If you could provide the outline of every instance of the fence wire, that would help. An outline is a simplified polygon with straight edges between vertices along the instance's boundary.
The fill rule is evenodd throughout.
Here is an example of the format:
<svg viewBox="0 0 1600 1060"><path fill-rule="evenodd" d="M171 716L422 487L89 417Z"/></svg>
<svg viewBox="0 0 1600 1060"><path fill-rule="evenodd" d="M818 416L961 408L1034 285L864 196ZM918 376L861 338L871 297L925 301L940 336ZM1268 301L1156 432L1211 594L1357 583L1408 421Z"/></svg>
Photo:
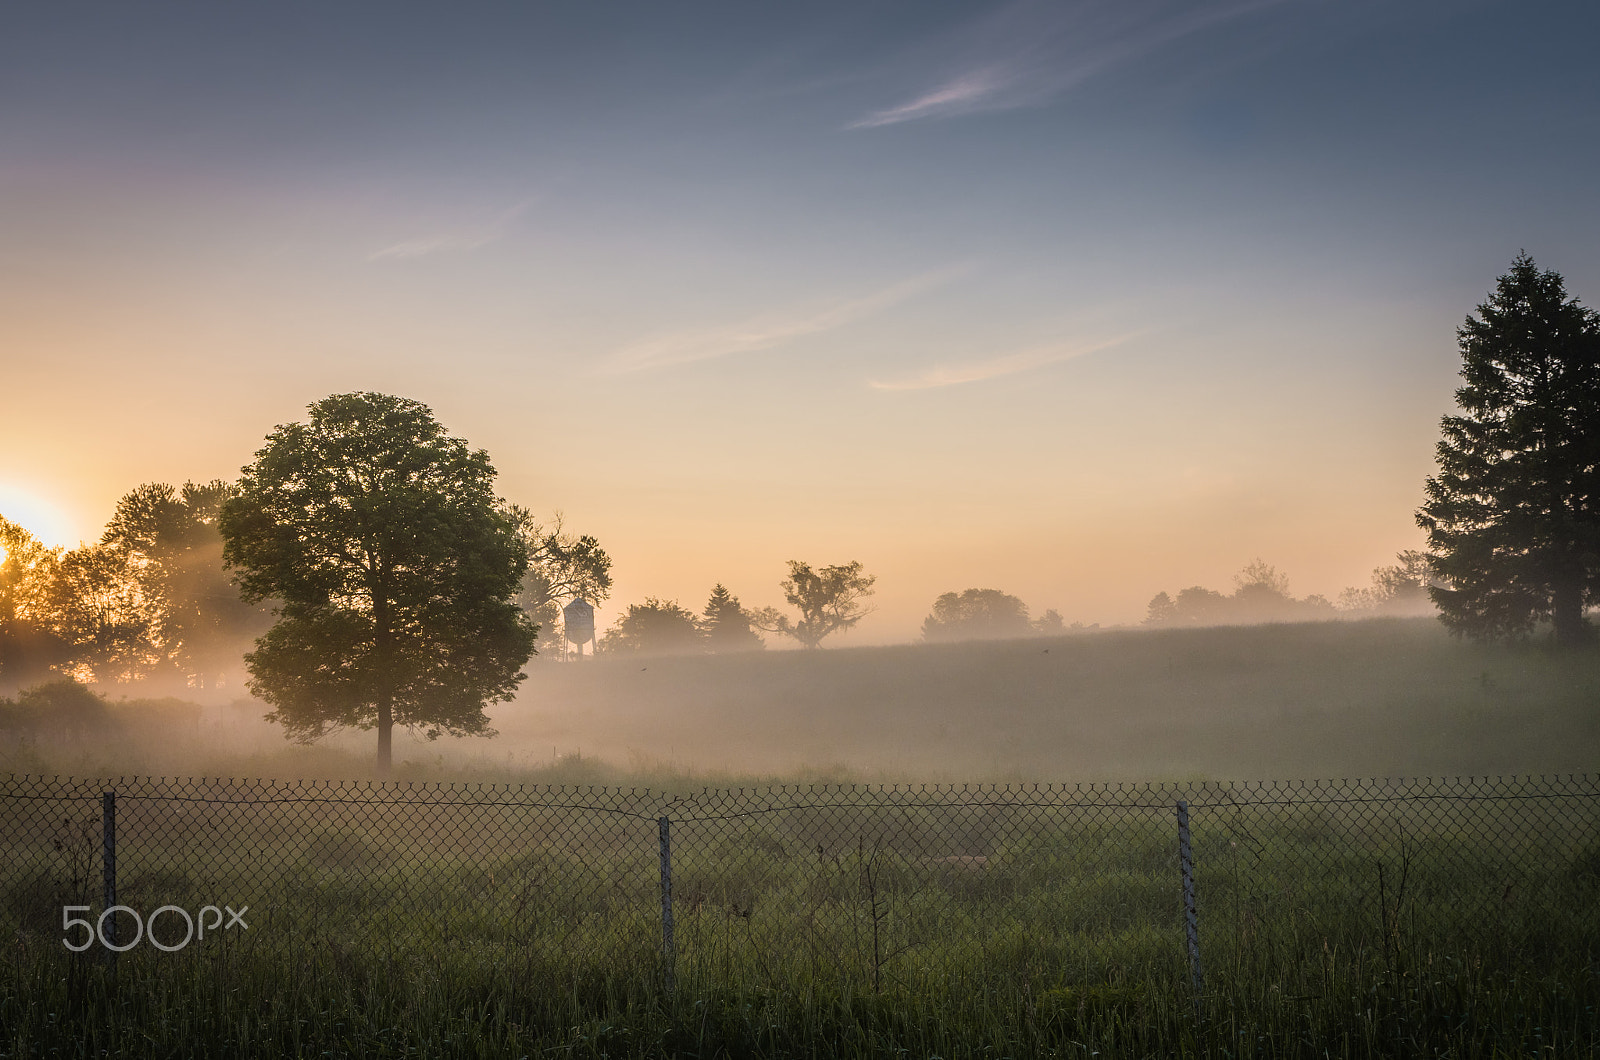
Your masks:
<svg viewBox="0 0 1600 1060"><path fill-rule="evenodd" d="M1310 999L1351 975L1398 984L1415 975L1543 975L1595 981L1600 964L1600 776L1264 783L993 786L789 786L673 794L633 788L135 779L85 780L9 775L0 779L0 923L17 963L50 951L126 947L123 959L181 961L206 953L290 962L310 955L403 977L465 964L564 983L603 982L652 991L943 992L954 999L1072 989L1228 990L1247 983ZM1198 952L1187 939L1177 808L1186 803Z"/></svg>

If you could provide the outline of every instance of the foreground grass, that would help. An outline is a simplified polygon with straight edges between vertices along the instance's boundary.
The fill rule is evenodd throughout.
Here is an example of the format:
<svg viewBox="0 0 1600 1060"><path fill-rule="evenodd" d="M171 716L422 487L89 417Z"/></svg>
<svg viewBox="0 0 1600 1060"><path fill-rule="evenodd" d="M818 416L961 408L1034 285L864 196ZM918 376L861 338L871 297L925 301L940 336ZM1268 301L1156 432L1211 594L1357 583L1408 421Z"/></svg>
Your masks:
<svg viewBox="0 0 1600 1060"><path fill-rule="evenodd" d="M612 789L123 785L118 819L119 901L146 913L164 903L249 905L251 926L168 954L141 945L115 961L63 950L60 908L97 904L95 793L41 800L40 784L13 780L0 840L7 868L0 880L0 1053L4 1056L1169 1056L1590 1056L1600 1049L1600 797L1591 778L1471 785L962 790L844 788L705 793L693 801ZM1190 801L1204 981L1197 994L1186 955L1171 799ZM666 958L660 903L656 814L673 816L673 949Z"/></svg>
<svg viewBox="0 0 1600 1060"><path fill-rule="evenodd" d="M1149 985L999 990L980 995L896 990L849 994L823 988L790 992L738 987L672 996L629 977L578 976L538 965L480 968L458 959L410 969L323 953L289 969L234 953L161 966L125 958L116 970L94 965L65 973L43 968L0 999L0 1053L9 1057L282 1056L863 1057L1095 1056L1592 1056L1600 1041L1594 994L1540 976L1506 977L1456 970L1382 983L1334 976L1329 995L1286 997L1263 984L1221 982L1196 1006L1190 997Z"/></svg>

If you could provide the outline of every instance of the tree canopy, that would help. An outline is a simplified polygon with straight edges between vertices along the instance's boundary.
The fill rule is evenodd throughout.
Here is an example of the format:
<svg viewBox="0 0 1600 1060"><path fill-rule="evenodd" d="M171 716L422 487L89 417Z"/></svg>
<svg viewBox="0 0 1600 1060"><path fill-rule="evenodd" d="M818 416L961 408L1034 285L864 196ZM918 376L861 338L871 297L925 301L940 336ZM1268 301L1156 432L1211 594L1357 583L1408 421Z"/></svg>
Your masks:
<svg viewBox="0 0 1600 1060"><path fill-rule="evenodd" d="M695 615L674 601L649 597L641 604L630 604L626 612L600 640L598 648L603 653L650 655L697 653L705 649L705 638Z"/></svg>
<svg viewBox="0 0 1600 1060"><path fill-rule="evenodd" d="M1031 621L1026 604L1019 598L995 589L970 588L960 593L947 592L937 598L922 627L923 638L929 642L980 639L997 639L1029 636L1037 630Z"/></svg>
<svg viewBox="0 0 1600 1060"><path fill-rule="evenodd" d="M787 602L801 611L798 622L770 607L753 614L753 624L761 629L793 637L807 648L815 648L832 633L851 628L873 610L863 602L873 591L875 576L865 574L859 561L813 570L809 563L790 560L790 576L781 583Z"/></svg>
<svg viewBox="0 0 1600 1060"><path fill-rule="evenodd" d="M1439 471L1426 482L1426 499L1415 519L1427 533L1432 569L1441 581L1428 589L1451 632L1477 639L1516 638L1530 633L1539 621L1550 620L1557 642L1574 645L1588 638L1584 609L1600 600L1600 315L1568 296L1561 275L1542 270L1523 252L1497 282L1496 289L1458 329L1463 385L1454 392L1461 414L1443 417L1436 452Z"/></svg>
<svg viewBox="0 0 1600 1060"><path fill-rule="evenodd" d="M244 603L223 564L223 543L218 524L223 505L236 491L232 485L216 479L206 484L186 483L180 490L162 482L142 485L120 499L100 543L134 585L145 632L157 655L197 687L212 686L225 671L237 665L238 646L264 631L270 620L263 606Z"/></svg>
<svg viewBox="0 0 1600 1060"><path fill-rule="evenodd" d="M395 723L423 731L427 736L491 734L483 706L512 698L537 632L514 600L527 566L527 549L492 489L495 473L487 454L447 435L426 405L374 392L333 395L310 406L309 421L276 427L221 512L224 555L248 601L276 599L278 620L246 658L252 692L276 708L270 717L304 742L341 727L377 728L379 771L388 769Z"/></svg>

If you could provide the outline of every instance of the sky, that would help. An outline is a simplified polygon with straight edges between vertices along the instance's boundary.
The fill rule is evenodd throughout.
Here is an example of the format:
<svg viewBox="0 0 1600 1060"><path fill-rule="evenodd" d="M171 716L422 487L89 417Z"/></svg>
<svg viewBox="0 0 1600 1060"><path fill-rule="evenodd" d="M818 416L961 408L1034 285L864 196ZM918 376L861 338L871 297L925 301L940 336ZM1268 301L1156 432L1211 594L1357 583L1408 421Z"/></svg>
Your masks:
<svg viewBox="0 0 1600 1060"><path fill-rule="evenodd" d="M786 560L862 564L877 577L876 612L833 644L909 641L940 592L995 587L1081 623L1137 623L1154 593L1198 584L1224 590L1257 557L1288 573L1291 593L1335 595L1423 539L1413 520L1460 367L1455 330L1523 249L1588 305L1600 305L1600 228L1593 191L1600 160L1600 5L1529 0L1059 0L1053 3L279 3L17 4L0 9L0 512L54 545L96 540L118 497L143 482L235 478L270 431L329 394L368 389L423 401L452 433L489 452L504 496L602 541L617 579L597 623L650 595L700 609L718 581L751 606L779 605Z"/></svg>

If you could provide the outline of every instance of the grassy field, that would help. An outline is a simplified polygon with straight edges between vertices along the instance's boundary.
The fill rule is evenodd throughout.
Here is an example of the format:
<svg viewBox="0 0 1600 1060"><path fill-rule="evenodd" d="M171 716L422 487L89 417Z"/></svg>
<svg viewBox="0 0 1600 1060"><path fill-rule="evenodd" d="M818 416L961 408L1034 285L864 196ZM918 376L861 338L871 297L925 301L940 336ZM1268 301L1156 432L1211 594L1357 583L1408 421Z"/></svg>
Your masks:
<svg viewBox="0 0 1600 1060"><path fill-rule="evenodd" d="M1454 641L1430 618L1165 631L1117 631L1039 640L749 654L743 656L589 660L581 664L532 663L519 700L492 707L496 739L424 742L396 734L397 774L408 779L586 783L639 782L671 787L797 779L896 781L1048 781L1512 774L1593 770L1600 763L1600 651L1556 654L1541 646L1487 647ZM128 728L101 738L19 741L0 749L0 770L40 773L335 777L370 776L375 736L355 731L310 748L289 744L260 718L264 705L245 702L208 706L195 721L142 723L131 709Z"/></svg>
<svg viewBox="0 0 1600 1060"><path fill-rule="evenodd" d="M9 944L0 971L0 1055L693 1056L1413 1056L1591 1055L1600 1037L1600 794L1594 779L1474 785L1234 786L967 789L804 787L680 796L629 789L522 789L462 786L120 784L119 901L147 912L162 904L250 906L250 928L167 954L140 945L111 966L63 951L59 908L80 903L98 911L98 785L70 791L13 782L7 790L0 910ZM1173 801L1190 798L1203 986L1196 993L1186 955ZM656 814L672 816L674 945L671 963L664 956Z"/></svg>
<svg viewBox="0 0 1600 1060"><path fill-rule="evenodd" d="M1600 798L1593 793L1600 738L1600 655L1455 643L1427 619L1159 632L1114 632L1014 642L533 665L521 700L496 708L496 740L397 744L400 785L178 785L132 780L48 789L11 780L0 824L0 1058L60 1056L1451 1056L1593 1056L1600 1048ZM149 713L131 702L104 734L34 734L0 748L0 775L370 777L370 732L301 749L259 724L259 703ZM140 945L114 964L64 952L60 907L99 904L99 791L107 785L119 794L119 899L132 907L250 905L250 928L167 954ZM1185 950L1173 802L1191 799L1204 984L1197 996ZM1248 786L1226 778L1555 774L1591 773L1574 781ZM663 958L657 815L673 817L675 959ZM1009 783L960 791L838 785L858 779ZM1155 781L1157 785L1073 787L1083 781Z"/></svg>

